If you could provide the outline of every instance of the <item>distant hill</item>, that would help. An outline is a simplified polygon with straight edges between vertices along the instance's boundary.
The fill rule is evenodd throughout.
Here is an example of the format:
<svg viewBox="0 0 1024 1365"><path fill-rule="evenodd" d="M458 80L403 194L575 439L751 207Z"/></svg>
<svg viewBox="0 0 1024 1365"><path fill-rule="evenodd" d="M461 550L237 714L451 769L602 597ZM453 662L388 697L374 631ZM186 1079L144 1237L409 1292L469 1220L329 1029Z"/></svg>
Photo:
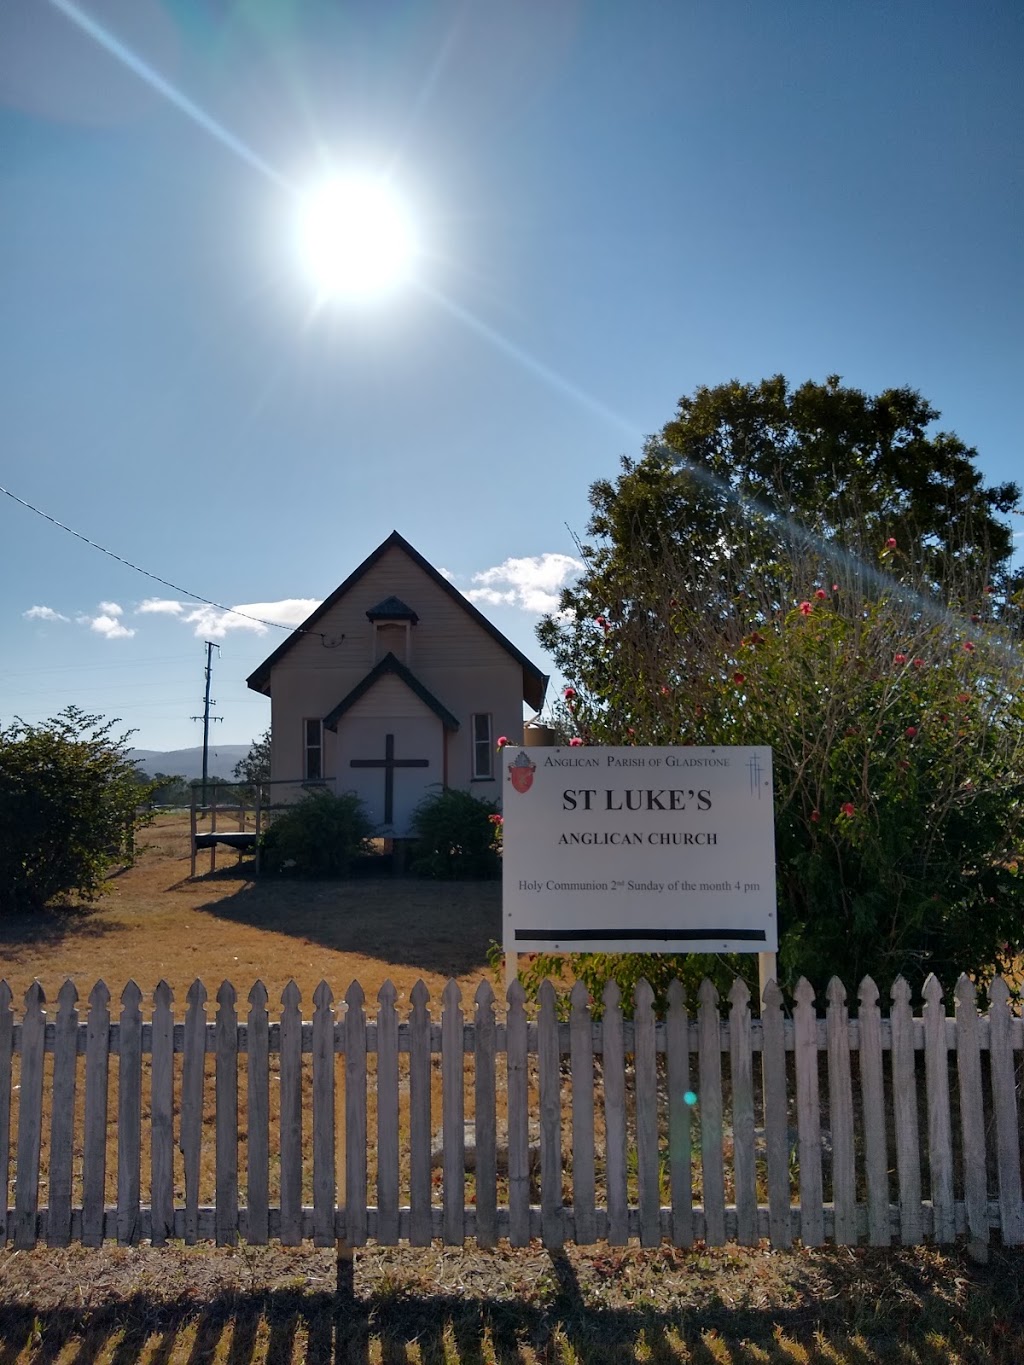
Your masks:
<svg viewBox="0 0 1024 1365"><path fill-rule="evenodd" d="M179 775L188 781L202 777L202 746L170 751L154 751L142 749L132 749L130 756L149 777L159 772L170 776ZM208 775L233 781L235 765L249 753L250 744L211 744L209 751Z"/></svg>

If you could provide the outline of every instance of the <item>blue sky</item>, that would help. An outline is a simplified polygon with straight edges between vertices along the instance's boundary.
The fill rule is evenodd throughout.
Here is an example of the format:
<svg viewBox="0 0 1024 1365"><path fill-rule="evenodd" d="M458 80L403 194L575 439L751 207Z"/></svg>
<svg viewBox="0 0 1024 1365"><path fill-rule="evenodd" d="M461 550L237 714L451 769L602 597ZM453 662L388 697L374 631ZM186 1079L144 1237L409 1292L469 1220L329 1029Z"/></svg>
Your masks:
<svg viewBox="0 0 1024 1365"><path fill-rule="evenodd" d="M538 611L563 581L587 518L587 489L666 422L695 385L784 373L794 382L834 373L869 391L906 383L921 390L978 454L989 481L1021 477L1023 11L1017 3L641 0L629 5L602 0L390 0L8 0L0 9L0 485L137 566L211 601L295 623L395 528L454 579L514 642L544 664L532 634ZM243 682L284 633L208 610L79 541L0 495L0 722L44 719L70 702L137 727L136 745L160 750L199 743L205 638L223 646L214 671L218 742L245 743L269 723L269 704ZM319 306L297 249L296 204L330 170L385 173L406 204L420 246L410 279L381 298Z"/></svg>

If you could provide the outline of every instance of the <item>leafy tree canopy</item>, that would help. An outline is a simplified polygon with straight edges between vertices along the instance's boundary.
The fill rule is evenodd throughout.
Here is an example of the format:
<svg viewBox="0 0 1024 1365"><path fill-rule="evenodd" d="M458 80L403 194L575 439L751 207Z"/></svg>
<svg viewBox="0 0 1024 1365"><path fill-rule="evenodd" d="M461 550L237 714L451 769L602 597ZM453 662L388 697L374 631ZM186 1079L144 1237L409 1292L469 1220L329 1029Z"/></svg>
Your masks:
<svg viewBox="0 0 1024 1365"><path fill-rule="evenodd" d="M983 977L1024 945L1024 706L1020 701L1021 575L1010 572L1011 531L1003 518L1019 497L1015 487L986 488L974 465L975 453L952 435L929 437L924 429L937 415L918 395L901 388L872 399L831 379L792 391L780 377L755 387L732 384L697 391L638 463L626 461L620 479L595 483L584 574L538 631L568 678L577 734L590 744L769 744L774 755L781 975L791 984L801 973L820 983L835 972L851 984L870 971L882 985L901 971L917 978L932 969L946 982L964 969ZM638 973L633 960L609 968L627 982Z"/></svg>
<svg viewBox="0 0 1024 1365"><path fill-rule="evenodd" d="M74 896L94 900L112 868L130 861L133 855L132 831L147 820L138 807L149 798L149 788L139 784L137 771L127 752L128 735L114 735L116 723L69 706L54 718L34 726L18 720L0 730L0 912L34 909Z"/></svg>

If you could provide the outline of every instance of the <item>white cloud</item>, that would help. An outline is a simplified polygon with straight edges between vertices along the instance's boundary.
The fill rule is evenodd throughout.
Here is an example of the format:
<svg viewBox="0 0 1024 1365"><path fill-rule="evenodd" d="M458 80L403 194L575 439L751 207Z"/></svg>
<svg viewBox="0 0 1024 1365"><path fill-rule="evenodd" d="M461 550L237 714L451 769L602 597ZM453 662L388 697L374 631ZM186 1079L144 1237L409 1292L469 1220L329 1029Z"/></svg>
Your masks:
<svg viewBox="0 0 1024 1365"><path fill-rule="evenodd" d="M140 603L136 609L136 614L156 614L179 615L184 611L184 603L171 599L149 598Z"/></svg>
<svg viewBox="0 0 1024 1365"><path fill-rule="evenodd" d="M500 605L515 605L525 611L540 614L557 610L560 592L584 567L581 562L566 554L547 552L541 555L507 559L501 564L474 575L472 581L482 586L466 591L465 596L472 601Z"/></svg>
<svg viewBox="0 0 1024 1365"><path fill-rule="evenodd" d="M108 639L132 638L135 634L134 629L127 628L118 620L116 615L101 610L97 616L80 615L77 619L80 624L88 625L90 629ZM100 604L101 608L113 604Z"/></svg>
<svg viewBox="0 0 1024 1365"><path fill-rule="evenodd" d="M455 574L451 571L444 567L439 567L438 571L443 578L450 582L454 582L455 578Z"/></svg>
<svg viewBox="0 0 1024 1365"><path fill-rule="evenodd" d="M36 605L24 612L23 617L29 620L37 620L53 622L68 622L69 618L47 606Z"/></svg>
<svg viewBox="0 0 1024 1365"><path fill-rule="evenodd" d="M102 601L98 604L100 613L108 616L117 617L123 615L123 609L119 604L112 602Z"/></svg>
<svg viewBox="0 0 1024 1365"><path fill-rule="evenodd" d="M185 623L194 625L196 638L224 639L230 630L246 629L263 636L269 628L262 622L266 621L285 626L296 626L302 623L320 603L319 599L283 599L278 601L240 604L229 610L203 605L194 608L181 618Z"/></svg>

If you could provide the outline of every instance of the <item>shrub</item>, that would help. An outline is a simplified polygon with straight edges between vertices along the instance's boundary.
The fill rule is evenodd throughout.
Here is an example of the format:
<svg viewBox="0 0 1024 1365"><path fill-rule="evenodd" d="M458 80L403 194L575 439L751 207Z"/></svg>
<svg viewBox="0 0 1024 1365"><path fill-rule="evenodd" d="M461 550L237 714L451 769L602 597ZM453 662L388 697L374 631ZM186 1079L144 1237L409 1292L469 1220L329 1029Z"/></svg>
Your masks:
<svg viewBox="0 0 1024 1365"><path fill-rule="evenodd" d="M449 880L491 879L499 875L501 866L496 837L497 824L491 818L499 813L495 802L479 799L464 791L450 789L427 797L418 806L413 817L413 829L416 841L410 864L411 871L417 876Z"/></svg>
<svg viewBox="0 0 1024 1365"><path fill-rule="evenodd" d="M303 877L345 877L349 875L354 858L363 851L372 831L370 822L360 799L353 793L337 795L319 791L307 795L276 817L261 838L261 870Z"/></svg>
<svg viewBox="0 0 1024 1365"><path fill-rule="evenodd" d="M0 913L39 908L74 895L90 901L101 893L109 870L133 860L133 829L149 820L137 808L149 798L150 784L141 781L125 750L129 735L113 736L114 721L106 722L71 705L57 716L34 726L19 720L0 731Z"/></svg>

